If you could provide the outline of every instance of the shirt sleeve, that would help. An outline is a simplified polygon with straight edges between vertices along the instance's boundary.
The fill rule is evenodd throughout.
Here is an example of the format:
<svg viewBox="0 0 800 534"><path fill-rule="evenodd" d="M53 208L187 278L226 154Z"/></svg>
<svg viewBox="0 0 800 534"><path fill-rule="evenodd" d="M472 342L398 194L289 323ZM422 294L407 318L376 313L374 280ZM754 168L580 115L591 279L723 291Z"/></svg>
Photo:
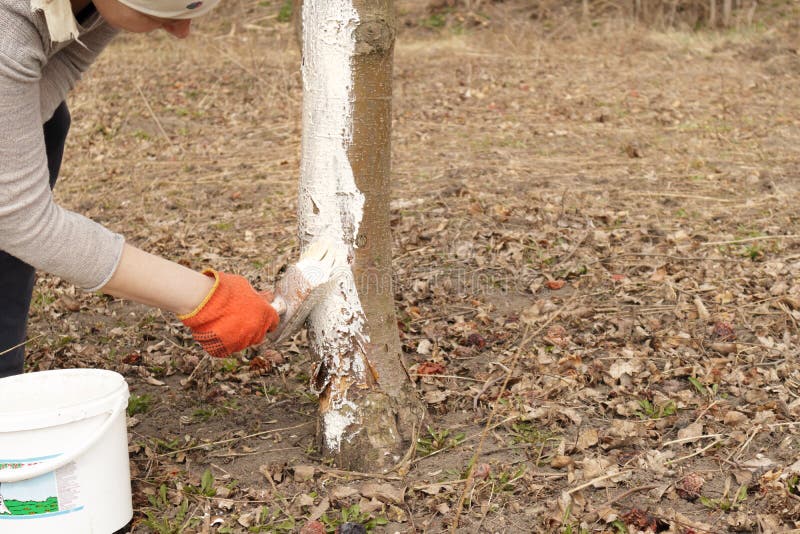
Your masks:
<svg viewBox="0 0 800 534"><path fill-rule="evenodd" d="M47 163L43 132L40 86L42 69L34 57L30 62L12 58L0 50L0 249L5 251L37 268L58 276L86 290L95 290L105 285L113 274L120 259L124 242L123 237L80 215L58 206L54 201L49 186Z"/></svg>
<svg viewBox="0 0 800 534"><path fill-rule="evenodd" d="M92 28L83 34L80 38L80 42L74 41L55 53L47 62L42 71L40 87L42 122L46 122L52 115L60 103L65 99L67 94L76 84L84 73L118 32L104 21L100 20L94 23Z"/></svg>

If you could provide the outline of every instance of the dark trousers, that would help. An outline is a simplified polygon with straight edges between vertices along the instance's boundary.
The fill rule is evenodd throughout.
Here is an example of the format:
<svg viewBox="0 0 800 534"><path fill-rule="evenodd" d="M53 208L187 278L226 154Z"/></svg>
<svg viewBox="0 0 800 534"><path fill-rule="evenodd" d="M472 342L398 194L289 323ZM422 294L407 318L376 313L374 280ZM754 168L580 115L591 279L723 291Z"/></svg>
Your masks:
<svg viewBox="0 0 800 534"><path fill-rule="evenodd" d="M0 378L22 373L24 361L24 342L26 338L27 323L35 276L34 268L6 252L0 251ZM50 188L54 187L60 168L66 139L71 121L66 103L62 103L55 112L52 118L43 125L48 166ZM8 352L11 347L16 347Z"/></svg>

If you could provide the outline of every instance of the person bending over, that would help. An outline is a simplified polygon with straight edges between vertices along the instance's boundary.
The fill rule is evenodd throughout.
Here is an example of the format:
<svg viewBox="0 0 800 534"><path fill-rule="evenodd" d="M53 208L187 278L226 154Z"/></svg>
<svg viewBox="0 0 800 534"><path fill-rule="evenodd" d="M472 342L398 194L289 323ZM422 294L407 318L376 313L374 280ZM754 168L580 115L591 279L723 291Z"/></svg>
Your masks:
<svg viewBox="0 0 800 534"><path fill-rule="evenodd" d="M68 91L120 30L142 33L161 29L181 39L189 35L192 19L210 11L219 0L4 0L0 6L0 378L22 373L27 322L36 268L58 276L88 291L99 291L175 313L191 330L194 337L211 356L222 357L261 342L267 332L277 327L279 317L271 305L271 293L257 293L243 277L210 270L198 272L125 243L124 238L101 225L54 203L51 191L58 175L71 118L65 100Z"/></svg>

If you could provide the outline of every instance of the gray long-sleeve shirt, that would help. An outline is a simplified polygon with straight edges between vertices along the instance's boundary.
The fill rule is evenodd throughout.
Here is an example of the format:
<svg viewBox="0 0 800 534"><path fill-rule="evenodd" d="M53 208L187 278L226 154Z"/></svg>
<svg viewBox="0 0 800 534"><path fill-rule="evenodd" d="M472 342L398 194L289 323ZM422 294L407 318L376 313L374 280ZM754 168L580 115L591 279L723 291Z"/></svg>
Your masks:
<svg viewBox="0 0 800 534"><path fill-rule="evenodd" d="M116 33L97 13L89 17L82 26L78 42L52 44L43 14L31 12L30 0L0 0L0 250L5 251L37 268L58 276L86 290L95 290L103 286L112 276L120 259L124 242L123 237L80 215L60 207L54 202L49 186L49 178L42 125L53 113L85 71Z"/></svg>

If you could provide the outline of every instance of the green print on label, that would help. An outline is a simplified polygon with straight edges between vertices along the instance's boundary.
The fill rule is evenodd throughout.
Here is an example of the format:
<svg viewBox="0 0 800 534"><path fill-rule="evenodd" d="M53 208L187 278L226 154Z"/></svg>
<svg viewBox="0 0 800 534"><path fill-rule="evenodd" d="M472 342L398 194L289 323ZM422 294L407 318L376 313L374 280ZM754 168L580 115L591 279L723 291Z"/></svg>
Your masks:
<svg viewBox="0 0 800 534"><path fill-rule="evenodd" d="M28 501L6 500L4 504L6 512L0 504L0 514L7 513L13 516L22 515L36 515L55 512L59 511L58 505L58 501L56 497L51 497L44 501ZM0 500L2 500L1 495Z"/></svg>
<svg viewBox="0 0 800 534"><path fill-rule="evenodd" d="M58 498L58 485L55 472L45 474L35 478L18 482L0 484L0 520L12 516L33 516L52 513L61 511ZM31 465L35 465L40 462L6 462L0 464L0 471L7 469L13 470Z"/></svg>

